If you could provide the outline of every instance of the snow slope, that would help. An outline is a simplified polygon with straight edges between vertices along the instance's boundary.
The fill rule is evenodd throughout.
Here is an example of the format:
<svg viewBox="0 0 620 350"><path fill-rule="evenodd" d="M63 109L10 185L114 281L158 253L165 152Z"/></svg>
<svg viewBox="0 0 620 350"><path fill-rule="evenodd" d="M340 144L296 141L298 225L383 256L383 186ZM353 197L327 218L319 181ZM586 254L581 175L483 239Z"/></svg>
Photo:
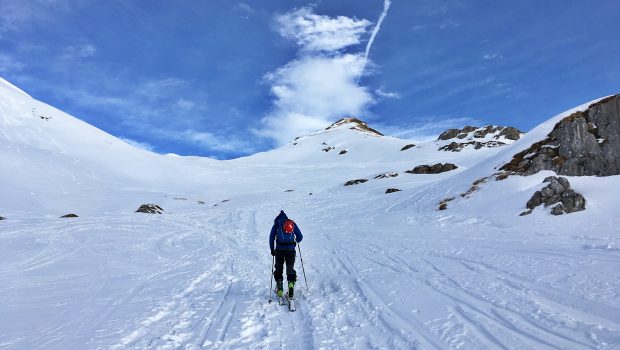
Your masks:
<svg viewBox="0 0 620 350"><path fill-rule="evenodd" d="M515 153L544 137L562 115L552 118L509 147L453 152L436 151L446 142L429 142L400 152L408 141L352 130L348 124L302 137L279 149L229 161L159 155L140 150L34 99L5 81L0 81L0 154L2 158L0 215L9 218L0 222L0 349L352 349L615 349L620 343L620 251L618 244L620 217L613 193L620 187L620 177L570 178L572 186L589 200L586 211L555 217L540 207L527 217L517 216L547 173L486 182L468 198L459 197L477 179L491 174ZM268 301L271 259L266 242L273 218L282 208L299 224L305 238L301 246L308 283L307 289L298 257L298 312L292 313ZM459 169L433 176L403 173L417 165L452 161ZM167 211L163 216L132 213L145 202L158 203ZM439 200L454 196L447 211L436 211ZM346 180L365 178L367 183L344 187ZM397 177L374 179L375 175L396 171ZM75 219L58 219L69 211L81 215ZM397 188L403 191L385 195L386 188Z"/></svg>

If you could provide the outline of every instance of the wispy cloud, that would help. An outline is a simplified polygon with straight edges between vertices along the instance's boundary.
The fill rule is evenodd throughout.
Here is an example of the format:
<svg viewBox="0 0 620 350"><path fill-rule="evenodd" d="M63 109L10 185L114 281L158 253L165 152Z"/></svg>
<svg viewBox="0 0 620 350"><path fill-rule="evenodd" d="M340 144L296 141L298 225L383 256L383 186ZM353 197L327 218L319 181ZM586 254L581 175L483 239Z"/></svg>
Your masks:
<svg viewBox="0 0 620 350"><path fill-rule="evenodd" d="M56 13L68 10L70 7L70 0L39 0L35 1L13 0L2 0L0 3L0 39L8 32L18 31L27 26L37 26L46 24Z"/></svg>
<svg viewBox="0 0 620 350"><path fill-rule="evenodd" d="M490 54L486 54L481 57L485 60L497 60L502 59L505 57L501 54L494 53Z"/></svg>
<svg viewBox="0 0 620 350"><path fill-rule="evenodd" d="M148 143L138 141L128 138L121 137L120 139L125 142L135 147L146 150L152 152L154 152L154 147Z"/></svg>
<svg viewBox="0 0 620 350"><path fill-rule="evenodd" d="M20 62L15 58L11 55L2 53L0 53L0 73L7 74L17 72L22 70L26 66Z"/></svg>
<svg viewBox="0 0 620 350"><path fill-rule="evenodd" d="M374 91L376 95L382 98L391 99L398 99L401 97L399 93L395 92L391 92L383 91L382 89L378 89Z"/></svg>
<svg viewBox="0 0 620 350"><path fill-rule="evenodd" d="M303 7L303 8L281 15L277 16L276 20L279 32L283 37L295 40L300 47L304 50L313 51L337 51L350 46L359 44L361 40L361 36L365 34L370 22L364 19L360 20L344 16L332 17L314 14L312 7Z"/></svg>
<svg viewBox="0 0 620 350"><path fill-rule="evenodd" d="M467 125L480 126L483 122L475 118L463 117L435 116L429 116L428 118L420 117L417 122L409 125L401 125L397 126L391 125L376 125L385 134L404 139L411 140L415 142L424 142L434 140L444 131L450 128L461 128Z"/></svg>
<svg viewBox="0 0 620 350"><path fill-rule="evenodd" d="M95 55L97 51L97 49L93 44L89 43L84 44L74 45L66 47L63 51L64 51L60 58L67 59L79 59L91 57Z"/></svg>

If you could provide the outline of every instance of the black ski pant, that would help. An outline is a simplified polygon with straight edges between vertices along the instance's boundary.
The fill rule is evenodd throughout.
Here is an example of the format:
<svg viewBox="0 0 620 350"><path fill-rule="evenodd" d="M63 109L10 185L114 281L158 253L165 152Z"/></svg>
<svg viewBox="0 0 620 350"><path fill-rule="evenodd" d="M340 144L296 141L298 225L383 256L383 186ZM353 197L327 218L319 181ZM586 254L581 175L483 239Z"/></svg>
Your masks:
<svg viewBox="0 0 620 350"><path fill-rule="evenodd" d="M275 250L275 266L274 277L276 281L283 281L283 266L286 261L286 273L288 282L295 282L297 277L296 270L295 272L294 266L296 253L295 250Z"/></svg>

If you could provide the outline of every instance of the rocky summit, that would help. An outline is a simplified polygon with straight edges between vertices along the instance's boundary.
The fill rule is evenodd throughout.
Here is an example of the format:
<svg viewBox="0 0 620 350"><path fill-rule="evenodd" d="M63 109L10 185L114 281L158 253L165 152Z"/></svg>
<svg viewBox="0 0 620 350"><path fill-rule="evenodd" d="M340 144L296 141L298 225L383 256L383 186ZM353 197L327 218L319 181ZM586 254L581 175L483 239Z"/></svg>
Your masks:
<svg viewBox="0 0 620 350"><path fill-rule="evenodd" d="M501 170L505 170L520 175L531 175L543 170L551 170L561 175L574 176L607 176L620 174L620 95L615 95L601 100L593 104L586 110L573 113L556 124L552 132L545 139L534 144L527 149L515 155L510 162L502 166Z"/></svg>
<svg viewBox="0 0 620 350"><path fill-rule="evenodd" d="M368 126L368 124L357 118L351 117L346 117L348 118L343 118L334 123L326 128L325 130L335 129L344 125L351 124L347 126L351 129L356 130L368 133L377 136L384 136L382 133Z"/></svg>

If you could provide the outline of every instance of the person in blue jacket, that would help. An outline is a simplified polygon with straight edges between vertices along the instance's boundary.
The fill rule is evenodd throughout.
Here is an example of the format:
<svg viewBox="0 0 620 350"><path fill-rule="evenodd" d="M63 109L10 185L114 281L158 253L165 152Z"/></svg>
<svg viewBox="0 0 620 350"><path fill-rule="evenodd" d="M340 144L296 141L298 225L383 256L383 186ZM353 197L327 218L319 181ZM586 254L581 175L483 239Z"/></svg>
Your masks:
<svg viewBox="0 0 620 350"><path fill-rule="evenodd" d="M269 242L271 253L275 258L275 265L274 278L276 282L277 295L282 298L283 292L283 266L286 261L286 271L288 286L288 295L291 300L293 297L294 287L297 277L294 267L296 252L295 248L297 243L302 242L303 236L297 225L281 210L275 219L270 233Z"/></svg>

